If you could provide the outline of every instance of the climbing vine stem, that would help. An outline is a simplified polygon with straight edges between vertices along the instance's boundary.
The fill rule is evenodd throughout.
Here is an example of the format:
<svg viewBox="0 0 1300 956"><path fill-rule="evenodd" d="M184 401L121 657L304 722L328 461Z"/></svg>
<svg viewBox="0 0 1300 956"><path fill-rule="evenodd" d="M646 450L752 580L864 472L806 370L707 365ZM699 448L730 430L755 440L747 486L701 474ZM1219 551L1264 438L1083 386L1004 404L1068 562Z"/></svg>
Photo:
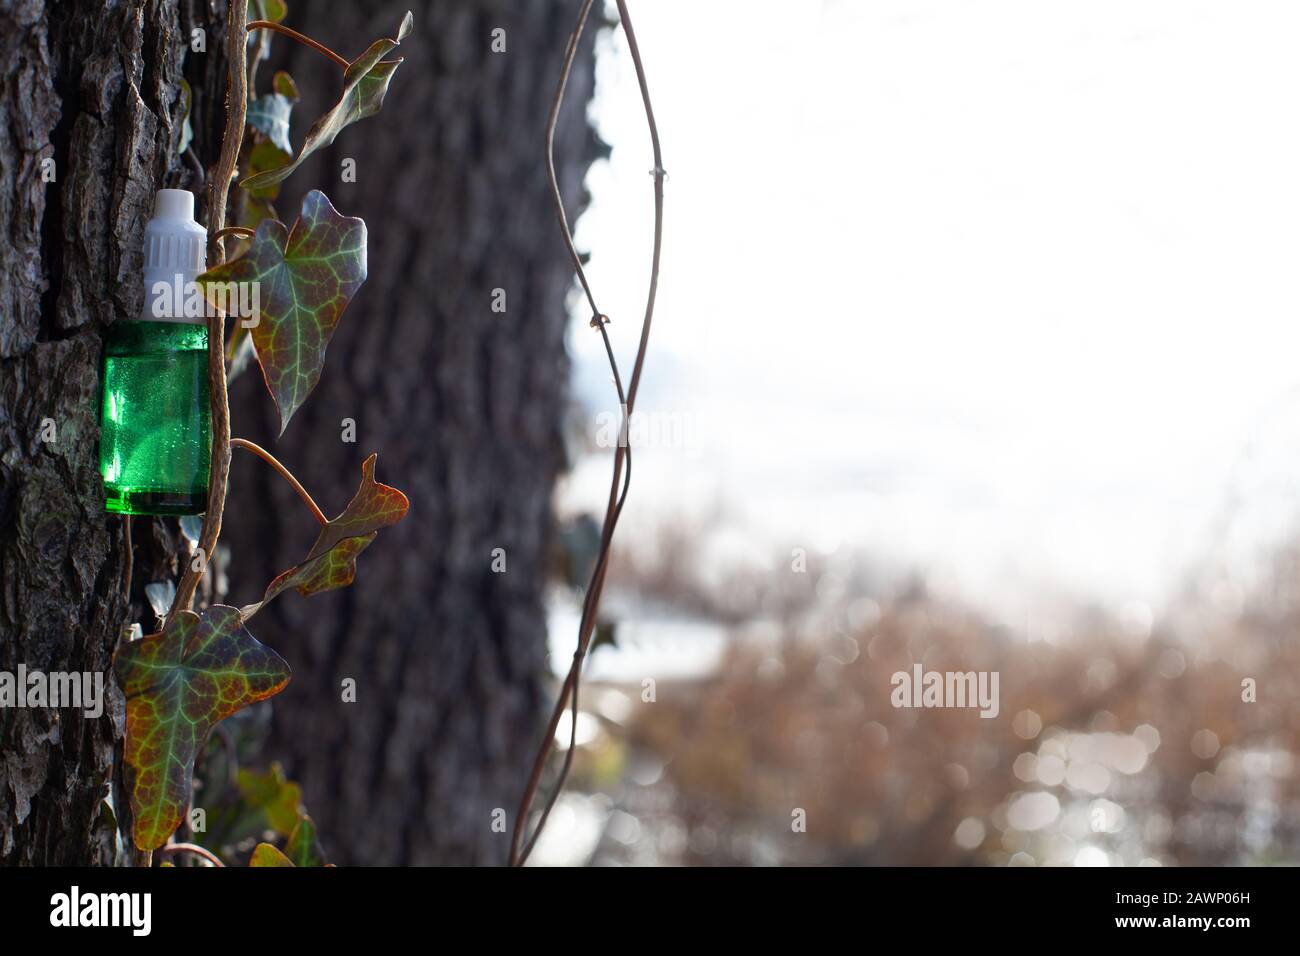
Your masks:
<svg viewBox="0 0 1300 956"><path fill-rule="evenodd" d="M207 503L199 544L202 560L187 564L165 623L170 625L178 612L191 607L197 587L219 538L227 490L230 454L229 412L226 376L224 330L225 317L214 309L208 320L208 372L211 401L211 452ZM243 0L231 0L229 7L227 116L216 172L208 181L208 258L215 263L224 262L224 239L225 217L230 185L234 176L244 136L247 109L246 42L247 3Z"/></svg>
<svg viewBox="0 0 1300 956"><path fill-rule="evenodd" d="M290 484L298 495L309 508L318 522L322 525L328 524L328 520L306 489L289 470L270 453L258 445L248 440L233 437L230 442L231 446L242 448L251 452L267 463Z"/></svg>
<svg viewBox="0 0 1300 956"><path fill-rule="evenodd" d="M209 850L196 844L185 842L174 842L161 847L158 852L166 854L189 853L198 856L207 861L215 867L224 868L224 864L221 859Z"/></svg>
<svg viewBox="0 0 1300 956"><path fill-rule="evenodd" d="M277 22L265 20L256 20L247 23L247 30L265 29L280 33L316 51L329 58L342 68L346 70L350 64L348 60L333 50L321 43L295 30Z"/></svg>
<svg viewBox="0 0 1300 956"><path fill-rule="evenodd" d="M575 750L581 668L591 642L608 565L613 536L630 487L632 451L626 439L647 351L657 291L661 257L664 171L658 132L641 55L625 0L616 0L620 20L636 72L650 137L655 168L651 170L654 186L654 232L648 293L637 351L626 394L607 330L608 319L598 308L569 227L555 169L554 138L565 91L594 0L585 0L565 52L561 76L552 105L547 128L547 165L553 199L567 248L592 312L592 326L600 332L613 375L622 414L622 425L615 453L609 496L602 530L600 550L586 590L574 657L541 741L514 822L509 861L512 866L522 866L530 855L569 774ZM530 838L524 842L533 803L548 759L553 748L556 731L566 706L571 706L570 740L561 768Z"/></svg>
<svg viewBox="0 0 1300 956"><path fill-rule="evenodd" d="M239 226L227 226L220 230L213 239L223 240L228 236L233 236L246 239L251 239L256 235L255 230L247 227Z"/></svg>

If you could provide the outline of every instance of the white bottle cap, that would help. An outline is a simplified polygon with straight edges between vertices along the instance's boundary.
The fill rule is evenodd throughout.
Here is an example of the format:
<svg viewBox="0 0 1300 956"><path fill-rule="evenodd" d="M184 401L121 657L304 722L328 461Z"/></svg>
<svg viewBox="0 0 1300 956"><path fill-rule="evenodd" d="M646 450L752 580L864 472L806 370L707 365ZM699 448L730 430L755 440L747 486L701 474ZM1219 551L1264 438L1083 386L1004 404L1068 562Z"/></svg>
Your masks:
<svg viewBox="0 0 1300 956"><path fill-rule="evenodd" d="M203 315L187 316L184 309L188 295L187 285L206 269L206 230L194 220L194 195L187 190L163 189L156 192L154 215L146 226L144 249L144 280L145 302L140 319L146 321L164 321L202 323L206 321Z"/></svg>

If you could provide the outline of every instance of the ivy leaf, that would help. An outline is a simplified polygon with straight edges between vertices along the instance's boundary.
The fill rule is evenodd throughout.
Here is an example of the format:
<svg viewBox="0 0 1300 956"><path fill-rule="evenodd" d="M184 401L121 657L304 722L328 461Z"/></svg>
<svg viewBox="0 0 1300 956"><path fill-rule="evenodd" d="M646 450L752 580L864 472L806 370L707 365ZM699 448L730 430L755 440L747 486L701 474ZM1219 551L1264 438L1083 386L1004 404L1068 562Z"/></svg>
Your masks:
<svg viewBox="0 0 1300 956"><path fill-rule="evenodd" d="M268 586L262 602L254 607L253 613L264 604L290 588L295 588L301 596L307 597L313 594L345 587L354 582L356 570L356 558L377 536L377 531L367 535L348 538L318 557L304 562L281 574ZM242 608L246 620L251 615L248 608Z"/></svg>
<svg viewBox="0 0 1300 956"><path fill-rule="evenodd" d="M318 840L315 824L310 817L304 814L297 823L283 852L295 867L321 867L326 865L323 852Z"/></svg>
<svg viewBox="0 0 1300 956"><path fill-rule="evenodd" d="M239 189L237 193L237 216L239 225L255 230L263 220L277 218L273 203L279 193L279 184L258 190ZM255 143L250 136L246 141L240 167L249 172L277 167L290 156L268 138L258 137ZM247 330L240 324L235 326L232 337L238 340Z"/></svg>
<svg viewBox="0 0 1300 956"><path fill-rule="evenodd" d="M239 769L237 777L238 788L243 799L254 811L263 816L268 827L284 834L292 833L302 812L301 803L301 789L298 784L287 780L280 764L274 762L268 771L261 773L246 769Z"/></svg>
<svg viewBox="0 0 1300 956"><path fill-rule="evenodd" d="M355 578L357 557L374 539L381 529L395 524L405 516L409 508L408 498L399 490L376 482L373 477L377 455L371 454L362 465L362 484L343 512L324 526L305 560L276 577L268 586L261 602L240 609L246 621L267 603L290 588L296 588L300 595L305 596L350 585Z"/></svg>
<svg viewBox="0 0 1300 956"><path fill-rule="evenodd" d="M263 164L254 169L250 168L249 173L275 168L289 161L293 152L290 140L290 119L293 107L300 97L296 83L285 70L275 72L272 84L273 92L255 97L250 97L246 118L247 124L267 138L277 149L268 155L264 152ZM264 162L271 154L277 158L274 163ZM277 188L268 194L268 198L274 198Z"/></svg>
<svg viewBox="0 0 1300 956"><path fill-rule="evenodd" d="M273 845L268 843L259 843L255 848L249 862L249 867L294 867L294 863L281 851Z"/></svg>
<svg viewBox="0 0 1300 956"><path fill-rule="evenodd" d="M384 61L384 57L399 45L411 32L414 16L408 11L401 24L396 39L378 39L363 53L349 64L344 73L344 86L339 100L333 108L317 119L308 132L301 151L295 158L280 168L255 174L240 182L241 187L258 189L283 181L313 152L333 143L339 132L355 121L374 115L380 111L391 79L402 60Z"/></svg>
<svg viewBox="0 0 1300 956"><path fill-rule="evenodd" d="M248 105L246 119L249 126L262 133L286 155L292 155L292 146L289 138L290 118L294 101L278 91L252 98Z"/></svg>
<svg viewBox="0 0 1300 956"><path fill-rule="evenodd" d="M279 220L265 219L258 226L249 250L241 257L210 269L196 280L214 305L220 305L225 292L214 287L231 281L259 283L260 321L251 331L264 378L279 411L281 435L293 415L318 382L328 343L346 306L366 278L366 226L360 218L340 216L322 192L314 189L304 197L300 214L290 232Z"/></svg>
<svg viewBox="0 0 1300 956"><path fill-rule="evenodd" d="M244 627L238 609L216 604L200 614L181 610L163 632L122 646L115 655L114 668L125 694L127 714L125 757L134 774L130 796L135 845L148 851L162 845L179 825L191 798L194 761L212 727L238 710L278 693L290 679L289 666L273 651L260 643Z"/></svg>
<svg viewBox="0 0 1300 956"><path fill-rule="evenodd" d="M273 77L273 88L275 92L294 102L299 101L300 95L296 83L288 72L281 70L275 73Z"/></svg>
<svg viewBox="0 0 1300 956"><path fill-rule="evenodd" d="M319 843L314 823L309 816L303 814L299 819L283 851L268 843L261 843L256 846L249 862L250 867L330 867L334 865L325 863L323 851Z"/></svg>
<svg viewBox="0 0 1300 956"><path fill-rule="evenodd" d="M275 22L281 22L287 14L287 6L284 0L249 0L248 19L263 19ZM258 15L254 15L255 10Z"/></svg>

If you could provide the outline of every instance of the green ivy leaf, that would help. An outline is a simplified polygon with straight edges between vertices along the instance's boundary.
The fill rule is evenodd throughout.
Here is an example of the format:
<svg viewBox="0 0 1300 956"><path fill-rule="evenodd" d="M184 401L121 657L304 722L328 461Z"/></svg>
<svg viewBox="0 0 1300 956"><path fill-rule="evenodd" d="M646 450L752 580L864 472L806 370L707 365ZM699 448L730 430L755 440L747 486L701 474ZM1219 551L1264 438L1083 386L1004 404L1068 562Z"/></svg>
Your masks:
<svg viewBox="0 0 1300 956"><path fill-rule="evenodd" d="M275 22L281 22L287 15L287 6L284 0L249 0L248 9L248 19L263 19Z"/></svg>
<svg viewBox="0 0 1300 956"><path fill-rule="evenodd" d="M244 769L238 770L237 783L241 796L250 809L264 817L267 825L278 832L288 835L293 831L302 812L300 785L286 779L283 769L279 763L273 763L269 770L260 772Z"/></svg>
<svg viewBox="0 0 1300 956"><path fill-rule="evenodd" d="M323 852L318 840L315 824L305 813L298 822L285 847L284 854L296 867L321 867L326 865Z"/></svg>
<svg viewBox="0 0 1300 956"><path fill-rule="evenodd" d="M240 189L237 193L237 217L239 225L255 230L264 219L278 219L273 204L279 193L279 184L257 190ZM241 163L243 169L247 171L275 168L290 157L269 139L262 137L256 142L246 142ZM240 338L246 331L242 325L236 326L232 334L234 338Z"/></svg>
<svg viewBox="0 0 1300 956"><path fill-rule="evenodd" d="M323 193L315 189L304 198L299 217L290 232L277 220L262 220L247 252L241 257L207 271L197 279L216 306L222 300L212 294L212 286L230 281L260 283L260 321L251 331L264 378L279 413L281 435L295 412L318 383L328 343L346 306L366 278L366 227L362 219L340 216Z"/></svg>
<svg viewBox="0 0 1300 956"><path fill-rule="evenodd" d="M273 90L293 102L297 102L300 98L298 87L292 77L288 72L281 70L275 73L273 77Z"/></svg>
<svg viewBox="0 0 1300 956"><path fill-rule="evenodd" d="M378 39L362 54L350 63L344 72L344 86L339 100L333 108L316 120L308 132L301 151L292 161L277 169L257 173L241 181L241 187L257 189L283 181L310 155L318 149L333 143L339 132L352 123L375 114L381 109L391 79L402 59L387 61L383 59L410 34L413 23L413 15L408 11L401 24L396 39Z"/></svg>
<svg viewBox="0 0 1300 956"><path fill-rule="evenodd" d="M294 867L294 863L281 851L273 845L268 843L259 843L255 848L249 862L249 867Z"/></svg>
<svg viewBox="0 0 1300 956"><path fill-rule="evenodd" d="M261 843L256 846L249 862L249 867L333 867L325 862L323 851L319 843L315 825L309 816L304 814L299 818L283 852L270 843Z"/></svg>
<svg viewBox="0 0 1300 956"><path fill-rule="evenodd" d="M380 530L399 522L409 510L409 501L400 490L376 482L373 477L377 455L371 454L362 465L362 483L356 494L342 513L323 528L310 552L303 562L277 576L268 586L261 602L240 609L245 619L249 619L267 603L290 588L296 588L300 595L306 596L351 585L356 575L356 558L374 539Z"/></svg>
<svg viewBox="0 0 1300 956"><path fill-rule="evenodd" d="M212 727L238 710L278 693L290 679L289 666L273 651L260 643L245 629L238 609L216 604L199 614L181 610L163 632L122 646L115 655L114 668L125 694L127 715L125 757L134 774L130 796L134 841L138 848L149 851L164 844L180 823L191 798L194 761Z"/></svg>

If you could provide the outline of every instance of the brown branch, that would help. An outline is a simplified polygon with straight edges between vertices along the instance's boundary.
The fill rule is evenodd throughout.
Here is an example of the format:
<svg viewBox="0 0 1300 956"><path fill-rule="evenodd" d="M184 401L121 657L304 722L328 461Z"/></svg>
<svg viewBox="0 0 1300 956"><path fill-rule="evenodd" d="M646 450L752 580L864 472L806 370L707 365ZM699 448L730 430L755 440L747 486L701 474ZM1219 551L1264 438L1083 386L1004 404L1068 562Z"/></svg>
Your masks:
<svg viewBox="0 0 1300 956"><path fill-rule="evenodd" d="M213 853L207 849L196 844L185 842L177 842L168 844L160 848L158 852L169 853L176 853L185 852L197 855L211 863L216 867L224 868L225 864Z"/></svg>
<svg viewBox="0 0 1300 956"><path fill-rule="evenodd" d="M315 40L288 27L273 21L263 20L255 20L247 24L247 30L262 29L275 31L291 38L303 44L329 58L342 68L346 70L350 64L348 60L333 50Z"/></svg>
<svg viewBox="0 0 1300 956"><path fill-rule="evenodd" d="M569 774L575 749L581 667L591 643L614 535L631 484L631 446L620 440L615 452L612 478L602 534L601 548L587 588L574 658L543 737L515 820L510 851L511 866L522 866L530 855ZM641 56L625 0L617 0L617 7L637 75L650 135L654 160L654 239L646 307L632 376L626 396L606 327L608 321L597 306L569 228L558 183L554 159L554 137L565 89L593 1L586 0L567 48L560 83L552 104L547 130L547 166L557 212L569 253L593 314L592 324L601 332L624 416L620 435L625 435L634 406L647 350L657 290L661 258L664 172L659 138ZM520 844L527 827L528 817L567 700L572 704L570 743L561 770L533 833L521 852Z"/></svg>
<svg viewBox="0 0 1300 956"><path fill-rule="evenodd" d="M238 438L233 438L229 441L232 447L241 447L255 454L274 468L294 489L299 496L310 509L319 523L326 526L329 521L307 491L290 471L270 453L253 442Z"/></svg>
<svg viewBox="0 0 1300 956"><path fill-rule="evenodd" d="M201 570L194 570L192 562L187 564L164 626L170 624L178 611L190 609L199 582L219 539L227 489L230 455L229 412L224 353L224 316L215 310L208 320L208 370L211 412L211 449L207 504L199 545L202 555ZM244 137L247 101L246 80L246 33L247 3L243 0L231 0L229 7L227 116L218 165L209 183L208 222L209 255L216 265L224 261L223 231L229 190Z"/></svg>

